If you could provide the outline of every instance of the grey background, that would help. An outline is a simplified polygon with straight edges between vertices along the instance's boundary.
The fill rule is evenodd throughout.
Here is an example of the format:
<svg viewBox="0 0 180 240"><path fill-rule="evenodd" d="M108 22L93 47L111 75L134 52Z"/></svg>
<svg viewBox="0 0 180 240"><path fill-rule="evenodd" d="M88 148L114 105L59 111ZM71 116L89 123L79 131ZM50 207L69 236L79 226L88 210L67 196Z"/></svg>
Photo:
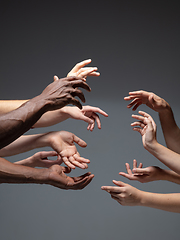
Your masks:
<svg viewBox="0 0 180 240"><path fill-rule="evenodd" d="M179 192L179 185L161 181L144 184L129 181L118 175L118 171L125 171L125 162L131 162L135 158L145 166L156 165L165 167L143 148L140 135L132 130L130 126L132 111L126 108L127 103L123 99L129 91L142 89L154 92L166 99L172 107L177 121L180 123L179 100L179 79L180 33L179 29L180 17L180 10L178 1L155 1L68 1L7 1L1 1L0 14L1 25L0 52L1 67L0 76L0 99L24 99L31 98L40 93L53 79L54 73L63 78L73 66L79 61L90 58L93 60L91 66L98 66L101 76L97 78L89 78L88 82L92 89L91 93L85 92L86 104L99 107L109 113L109 118L101 117L102 125L102 130L95 129L92 133L86 130L87 124L81 121L69 120L48 129L37 129L29 131L30 134L54 130L66 130L74 133L86 141L88 145L86 149L78 149L82 155L90 159L89 171L96 175L91 184L81 191L65 191L49 186L41 185L21 185L1 184L0 189L0 224L1 240L24 239L28 240L33 239L84 239L88 240L93 239L148 239L179 239L179 225L180 215L159 210L141 207L124 207L111 199L109 195L99 188L103 185L112 185L112 179L125 181L142 190L162 193ZM158 126L158 139L160 143L165 144L163 138L157 114L144 106L139 107L152 115ZM31 155L38 150L8 158L8 160L15 161ZM76 169L71 175L83 174L84 170Z"/></svg>

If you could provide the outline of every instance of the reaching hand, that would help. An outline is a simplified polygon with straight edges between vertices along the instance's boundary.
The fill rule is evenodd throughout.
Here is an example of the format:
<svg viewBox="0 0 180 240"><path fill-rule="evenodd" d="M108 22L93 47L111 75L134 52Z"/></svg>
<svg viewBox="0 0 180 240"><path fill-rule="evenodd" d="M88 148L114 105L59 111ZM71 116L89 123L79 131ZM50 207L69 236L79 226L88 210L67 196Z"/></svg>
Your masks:
<svg viewBox="0 0 180 240"><path fill-rule="evenodd" d="M127 206L132 206L139 205L141 200L141 191L135 188L130 185L120 181L117 181L113 180L113 183L119 187L113 186L102 186L101 189L106 191L110 194L112 198L122 205Z"/></svg>
<svg viewBox="0 0 180 240"><path fill-rule="evenodd" d="M83 106L81 110L79 108L75 107L66 107L66 114L68 114L68 117L78 120L82 120L88 123L88 125L87 129L91 131L93 131L93 130L95 126L95 122L97 122L97 125L100 130L101 128L101 124L100 119L97 113L101 114L106 117L108 117L108 114L99 108L98 107L84 106Z"/></svg>
<svg viewBox="0 0 180 240"><path fill-rule="evenodd" d="M26 159L16 162L14 163L26 166L35 167L39 167L48 168L52 166L52 165L59 164L59 165L63 162L60 156L55 151L51 151L45 152L47 151L41 151L43 152L38 152L36 153L32 156ZM51 160L47 158L49 157L54 157L57 156L57 159L55 160Z"/></svg>
<svg viewBox="0 0 180 240"><path fill-rule="evenodd" d="M57 79L57 77L54 77L55 81L47 86L40 96L38 96L47 102L47 106L49 110L50 111L58 109L63 107L67 105L68 104L72 104L80 108L81 110L82 106L81 103L74 97L77 96L82 100L80 101L85 102L85 98L83 92L77 88L79 88L79 87L83 88L88 91L92 91L91 90L89 86L85 81L85 79L77 77L68 77L60 79Z"/></svg>
<svg viewBox="0 0 180 240"><path fill-rule="evenodd" d="M134 127L133 129L134 131L138 131L141 134L142 138L143 145L146 149L152 144L156 142L157 142L156 137L156 125L154 121L150 115L142 111L139 111L139 114L141 114L141 116L139 115L132 115L133 118L139 120L139 121L133 123L130 125Z"/></svg>
<svg viewBox="0 0 180 240"><path fill-rule="evenodd" d="M127 101L132 100L130 104L127 105L128 108L134 107L132 109L134 112L141 104L145 104L149 107L155 111L159 112L165 109L168 104L165 100L153 93L140 90L141 91L137 91L129 92L129 95L131 96L124 97L124 101L125 99Z"/></svg>
<svg viewBox="0 0 180 240"><path fill-rule="evenodd" d="M135 159L133 162L133 167L132 172L128 163L126 163L126 167L127 173L123 172L119 172L120 175L129 179L130 180L134 180L138 181L142 183L145 183L153 181L160 180L161 179L161 175L162 169L156 166L151 166L146 168L142 168L142 163L140 163L138 169L137 166L137 162Z"/></svg>
<svg viewBox="0 0 180 240"><path fill-rule="evenodd" d="M94 175L89 172L81 176L77 177L70 177L65 174L65 173L69 173L71 171L68 167L64 167L57 165L53 165L53 166L49 168L48 181L47 183L55 187L56 187L67 190L70 189L74 190L78 190L82 189L88 185L92 180L94 176Z"/></svg>
<svg viewBox="0 0 180 240"><path fill-rule="evenodd" d="M53 132L47 133L46 137L50 140L47 141L49 142L51 147L60 155L64 163L69 167L75 169L75 165L76 166L83 169L88 168L87 163L90 163L90 160L84 158L80 156L74 143L76 143L80 146L82 147L86 147L87 146L86 142L81 139L72 133L64 131L59 131L61 132Z"/></svg>
<svg viewBox="0 0 180 240"><path fill-rule="evenodd" d="M67 77L72 76L74 76L84 78L86 79L88 75L89 76L99 76L100 74L99 72L95 72L97 71L97 67L84 67L88 64L91 63L91 59L88 59L76 64L73 68L68 74Z"/></svg>

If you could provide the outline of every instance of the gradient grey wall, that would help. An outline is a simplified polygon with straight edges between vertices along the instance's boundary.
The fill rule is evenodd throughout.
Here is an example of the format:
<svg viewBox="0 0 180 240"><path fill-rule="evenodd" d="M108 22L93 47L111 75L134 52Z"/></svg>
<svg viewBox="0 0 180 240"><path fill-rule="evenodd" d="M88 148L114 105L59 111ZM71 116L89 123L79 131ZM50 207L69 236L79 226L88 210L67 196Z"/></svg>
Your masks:
<svg viewBox="0 0 180 240"><path fill-rule="evenodd" d="M156 165L163 167L156 159L143 149L141 138L137 132L133 132L130 126L132 112L126 108L127 103L123 101L123 97L127 95L129 91L142 89L152 91L165 98L173 108L176 119L180 124L179 97L180 57L180 33L179 28L180 18L178 1L147 1L44 1L1 1L0 16L1 22L0 57L1 61L0 82L0 99L18 99L31 98L40 93L53 79L54 73L63 78L74 64L85 59L92 58L92 66L98 66L101 76L97 78L89 78L88 82L92 88L92 93L85 92L86 104L100 107L109 113L109 118L102 117L102 130L95 129L92 133L86 130L86 123L70 120L46 129L37 129L29 131L30 134L52 130L67 130L74 133L86 141L88 145L86 149L79 149L80 153L91 160L89 170L96 175L91 184L81 191L64 191L50 186L28 185L12 185L4 184L0 186L0 238L4 240L24 239L28 240L71 239L85 240L96 239L100 240L113 239L147 239L179 239L179 225L180 215L159 210L140 207L124 207L111 199L109 195L99 188L103 185L112 185L112 179L121 180L143 190L162 193L179 192L179 186L168 182L158 182L143 184L129 181L118 175L118 171L125 171L125 162L131 162L135 158L145 166ZM163 138L157 114L144 106L139 108L153 115L158 127L158 141L164 144ZM37 151L32 152L8 158L11 162L31 155ZM84 174L83 170L74 170L72 175Z"/></svg>

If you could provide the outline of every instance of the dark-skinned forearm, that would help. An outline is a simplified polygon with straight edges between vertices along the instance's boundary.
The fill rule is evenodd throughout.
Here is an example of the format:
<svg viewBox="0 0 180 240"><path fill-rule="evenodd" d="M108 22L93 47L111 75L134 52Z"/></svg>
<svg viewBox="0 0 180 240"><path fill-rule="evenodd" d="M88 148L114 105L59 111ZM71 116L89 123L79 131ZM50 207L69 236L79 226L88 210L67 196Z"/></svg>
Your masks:
<svg viewBox="0 0 180 240"><path fill-rule="evenodd" d="M46 111L48 111L47 103L40 98L40 96L38 96L34 98L25 103L15 110L12 111L6 114L0 116L0 149L4 147L12 142L31 128L40 118Z"/></svg>
<svg viewBox="0 0 180 240"><path fill-rule="evenodd" d="M0 158L0 183L35 183L39 184L48 183L48 169L38 169L24 166L12 163L6 160L7 159Z"/></svg>

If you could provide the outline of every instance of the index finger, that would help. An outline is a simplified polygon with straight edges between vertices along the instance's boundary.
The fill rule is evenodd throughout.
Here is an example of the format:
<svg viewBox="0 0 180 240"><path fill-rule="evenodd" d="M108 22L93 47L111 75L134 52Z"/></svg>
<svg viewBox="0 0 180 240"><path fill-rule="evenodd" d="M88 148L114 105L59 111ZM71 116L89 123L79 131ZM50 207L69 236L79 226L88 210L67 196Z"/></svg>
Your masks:
<svg viewBox="0 0 180 240"><path fill-rule="evenodd" d="M85 66L90 63L91 63L92 60L91 59L87 59L87 60L82 61L76 64L71 71L71 72L75 72L79 70L81 68Z"/></svg>

